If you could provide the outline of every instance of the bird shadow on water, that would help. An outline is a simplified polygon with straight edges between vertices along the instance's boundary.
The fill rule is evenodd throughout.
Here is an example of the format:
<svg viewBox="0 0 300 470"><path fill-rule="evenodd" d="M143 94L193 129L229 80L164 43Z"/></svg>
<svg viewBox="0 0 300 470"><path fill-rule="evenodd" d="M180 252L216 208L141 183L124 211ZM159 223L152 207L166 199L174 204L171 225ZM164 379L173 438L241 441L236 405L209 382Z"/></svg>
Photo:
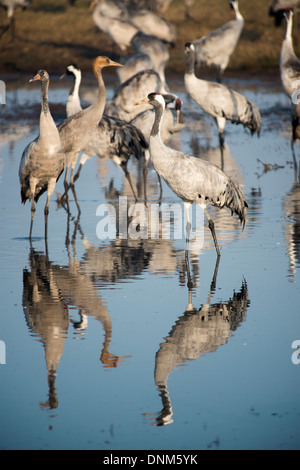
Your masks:
<svg viewBox="0 0 300 470"><path fill-rule="evenodd" d="M168 386L168 380L171 373L179 367L186 365L188 361L199 359L206 354L215 352L219 346L226 344L228 340L245 319L247 310L250 304L247 282L244 278L239 292L233 291L233 296L226 301L212 302L216 287L220 257L217 257L215 268L206 302L196 309L193 304L193 292L189 264L189 258L187 253L186 260L186 267L188 295L188 301L187 306L183 314L179 316L169 333L160 345L155 357L154 379L162 404L162 410L157 413L144 413L145 419L155 426L164 426L174 422L172 404Z"/></svg>

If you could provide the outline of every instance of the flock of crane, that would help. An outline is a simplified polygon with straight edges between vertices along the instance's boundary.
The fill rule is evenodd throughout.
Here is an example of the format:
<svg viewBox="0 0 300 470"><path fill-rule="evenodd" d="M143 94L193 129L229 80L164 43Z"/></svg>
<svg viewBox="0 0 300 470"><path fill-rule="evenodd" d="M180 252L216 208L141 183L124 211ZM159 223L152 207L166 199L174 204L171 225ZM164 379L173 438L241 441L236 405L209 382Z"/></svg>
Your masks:
<svg viewBox="0 0 300 470"><path fill-rule="evenodd" d="M172 134L181 130L184 125L181 100L170 91L165 78L165 67L169 57L167 45L175 40L173 28L157 16L159 24L154 31L148 25L154 24L146 19L155 13L147 11L130 10L127 3L117 0L102 0L95 2L93 16L96 24L125 52L129 44L134 50L134 55L126 56L118 63L106 57L100 56L93 61L93 72L98 82L98 97L94 103L82 110L79 95L81 71L74 63L67 67L66 73L72 75L74 81L66 107L68 117L57 127L49 109L48 98L49 76L46 70L40 70L32 80L41 81L41 107L39 136L24 149L19 168L22 203L31 200L31 213L30 234L31 238L36 202L43 193L47 191L45 210L45 231L47 226L50 199L60 175L65 171L64 186L66 195L71 187L79 210L74 184L86 160L93 155L110 158L123 169L131 185L127 164L129 158L144 159L146 169L149 156L158 175L184 203L187 215L187 250L191 225L189 211L195 201L205 212L218 257L220 252L213 221L206 209L208 205L229 208L245 224L247 212L247 203L240 188L218 167L201 159L170 148L167 144ZM235 13L235 19L196 41L185 44L186 69L184 75L185 90L202 110L214 118L217 125L221 155L224 147L224 128L227 121L247 127L252 135L261 131L261 114L256 104L222 83L222 77L240 37L244 24L237 0L229 2ZM291 102L293 135L292 142L300 138L300 105L293 103L294 83L300 72L300 61L294 53L292 37L293 10L300 1L281 0L287 24L286 35L281 49L280 68L283 87ZM110 102L106 102L106 95L102 72L105 67L115 67L121 83ZM200 79L196 75L198 66L203 64L216 66L218 71L217 82ZM281 14L280 1L274 0L270 8L270 13L279 18ZM80 153L80 161L78 172L73 174Z"/></svg>

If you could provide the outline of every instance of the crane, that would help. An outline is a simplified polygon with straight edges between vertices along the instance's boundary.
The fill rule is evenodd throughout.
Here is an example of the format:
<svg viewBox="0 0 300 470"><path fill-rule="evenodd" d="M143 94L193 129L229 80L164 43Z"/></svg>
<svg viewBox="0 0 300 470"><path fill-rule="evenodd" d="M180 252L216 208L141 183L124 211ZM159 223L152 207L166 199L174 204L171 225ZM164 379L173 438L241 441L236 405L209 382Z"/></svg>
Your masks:
<svg viewBox="0 0 300 470"><path fill-rule="evenodd" d="M300 74L300 60L296 55L294 51L292 34L293 24L293 11L291 10L285 12L285 16L287 23L286 34L281 46L280 63L280 71L281 81L285 92L291 99L296 90L295 85L295 75Z"/></svg>
<svg viewBox="0 0 300 470"><path fill-rule="evenodd" d="M13 30L13 35L14 33L14 11L19 7L26 8L31 7L31 0L0 0L0 6L4 7L7 11L8 19L8 25L4 28L3 29L0 35L0 38L11 26Z"/></svg>
<svg viewBox="0 0 300 470"><path fill-rule="evenodd" d="M217 123L221 153L222 158L224 143L224 129L227 121L237 124L241 124L249 129L252 135L256 132L259 136L261 125L261 117L260 112L255 103L249 100L242 94L222 84L199 79L195 75L195 49L194 44L189 42L185 44L186 68L184 78L186 90L194 101L207 113L213 117Z"/></svg>
<svg viewBox="0 0 300 470"><path fill-rule="evenodd" d="M137 199L127 167L128 162L132 154L137 160L141 160L148 148L147 143L143 134L137 127L132 124L110 116L103 115L97 126L95 127L94 132L90 132L89 143L82 153L78 170L74 178L74 183L79 177L82 167L89 158L95 155L101 158L109 158L113 161L123 170L132 190L135 199ZM67 106L67 117L69 117L82 109L80 102L79 92L81 81L81 71L78 66L74 64L67 65L66 71L60 78L68 75L73 77L73 84L68 97Z"/></svg>
<svg viewBox="0 0 300 470"><path fill-rule="evenodd" d="M64 183L66 193L68 189L68 174L71 167L70 186L74 194L78 210L80 210L74 191L74 171L79 153L87 148L89 144L91 136L95 130L102 117L106 101L106 94L104 81L102 75L103 68L110 66L122 66L105 56L98 56L93 62L93 71L98 83L98 96L95 103L71 116L59 124L58 128L66 156L66 169Z"/></svg>
<svg viewBox="0 0 300 470"><path fill-rule="evenodd" d="M41 83L41 107L39 133L38 137L26 146L22 155L19 168L19 177L21 188L21 200L24 204L27 199L31 200L31 220L29 237L31 238L35 208L35 203L46 190L47 194L46 204L44 209L45 219L45 236L47 233L47 222L50 198L57 182L64 169L65 163L65 156L59 133L50 111L48 101L49 73L45 70L40 70L30 82L39 80Z"/></svg>
<svg viewBox="0 0 300 470"><path fill-rule="evenodd" d="M155 108L155 120L150 135L149 144L150 156L155 169L159 175L171 189L183 202L185 207L187 219L186 234L186 254L188 251L191 226L190 213L190 207L195 201L204 210L214 242L218 258L220 253L213 221L206 209L207 205L215 206L220 208L227 207L234 213L238 215L243 227L245 224L248 205L243 196L241 189L232 181L228 178L220 168L208 162L168 147L163 142L161 136L161 124L163 115L165 108L165 100L161 94L154 92L142 100L137 102L136 105L149 103Z"/></svg>
<svg viewBox="0 0 300 470"><path fill-rule="evenodd" d="M217 67L218 74L217 75L217 81L222 82L224 72L228 65L230 58L236 47L244 26L244 19L239 11L238 0L234 0L230 2L231 8L235 11L236 19L229 22L199 39L194 41L193 42L195 49L195 54L196 60L199 65L203 64L210 67L213 66Z"/></svg>

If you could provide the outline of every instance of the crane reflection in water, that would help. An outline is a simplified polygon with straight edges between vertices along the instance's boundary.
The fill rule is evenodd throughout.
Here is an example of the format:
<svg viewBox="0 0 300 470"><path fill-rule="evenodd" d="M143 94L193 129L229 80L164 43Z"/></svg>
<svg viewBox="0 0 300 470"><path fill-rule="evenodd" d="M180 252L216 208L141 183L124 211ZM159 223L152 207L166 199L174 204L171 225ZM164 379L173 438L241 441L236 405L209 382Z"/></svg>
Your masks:
<svg viewBox="0 0 300 470"><path fill-rule="evenodd" d="M205 354L215 352L219 346L224 345L245 319L247 310L250 304L247 283L243 280L239 292L233 292L233 296L227 301L222 301L214 303L211 301L216 288L217 275L220 259L217 259L216 265L207 300L199 309L194 307L192 298L193 288L189 267L189 261L187 256L188 302L185 312L177 320L171 329L168 335L160 345L155 357L154 379L163 405L160 413L147 415L153 425L164 426L173 422L173 410L168 388L168 379L173 370L183 365L189 361L198 359Z"/></svg>

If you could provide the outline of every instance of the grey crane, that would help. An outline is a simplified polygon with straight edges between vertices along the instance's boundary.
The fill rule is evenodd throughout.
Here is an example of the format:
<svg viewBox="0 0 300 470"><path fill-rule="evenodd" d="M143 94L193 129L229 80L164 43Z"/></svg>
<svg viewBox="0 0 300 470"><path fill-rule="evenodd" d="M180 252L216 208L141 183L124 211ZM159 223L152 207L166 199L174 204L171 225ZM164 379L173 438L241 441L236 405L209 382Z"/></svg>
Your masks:
<svg viewBox="0 0 300 470"><path fill-rule="evenodd" d="M113 42L119 46L123 53L130 47L131 39L139 30L146 34L154 35L160 39L170 44L174 44L176 36L174 27L154 13L148 10L137 8L137 5L130 2L123 2L119 0L94 0L90 3L93 10L93 19L98 28L103 32L108 35Z"/></svg>
<svg viewBox="0 0 300 470"><path fill-rule="evenodd" d="M295 75L300 74L300 60L296 55L294 51L292 34L293 24L293 11L285 11L285 16L287 23L286 34L281 46L280 63L280 73L282 85L285 92L291 99L296 90L295 86L296 82L295 79Z"/></svg>
<svg viewBox="0 0 300 470"><path fill-rule="evenodd" d="M195 54L196 60L199 65L203 64L210 67L212 66L217 67L218 74L216 79L221 82L225 70L229 64L230 58L236 47L244 26L244 20L239 10L238 4L237 0L230 1L231 8L235 11L236 19L229 22L199 39L194 41L193 42L195 49Z"/></svg>
<svg viewBox="0 0 300 470"><path fill-rule="evenodd" d="M95 131L102 117L106 101L105 85L102 75L102 69L109 66L122 66L118 63L113 61L107 57L103 56L98 56L93 62L93 71L98 83L98 96L96 102L83 110L76 113L69 117L58 126L60 136L66 155L66 169L64 182L66 193L68 189L68 173L71 166L70 185L72 190L79 210L79 207L74 190L74 171L78 156L80 152L85 150L89 145L91 136Z"/></svg>
<svg viewBox="0 0 300 470"><path fill-rule="evenodd" d="M284 17L285 12L287 8L292 9L297 9L300 5L300 0L273 0L270 5L269 8L269 15L273 17L274 17L275 23L276 26L280 26Z"/></svg>
<svg viewBox="0 0 300 470"><path fill-rule="evenodd" d="M136 103L138 105L141 103L149 103L155 108L155 121L151 133L149 141L150 156L155 169L175 194L183 201L185 207L187 218L186 254L188 250L191 226L190 213L190 207L196 201L206 214L218 257L220 256L220 252L218 244L213 221L206 209L207 205L215 206L220 208L227 207L234 213L238 215L243 226L245 225L247 210L248 206L239 187L232 182L224 173L221 169L216 166L198 158L170 148L165 145L162 140L160 131L162 118L165 108L165 101L162 95L158 93L150 93L148 97Z"/></svg>
<svg viewBox="0 0 300 470"><path fill-rule="evenodd" d="M14 12L18 7L27 8L31 6L31 0L0 0L0 6L2 6L7 10L8 20L8 24L3 30L0 35L0 38L11 26L13 29L13 35L14 33Z"/></svg>
<svg viewBox="0 0 300 470"><path fill-rule="evenodd" d="M137 33L138 29L135 25L131 24L128 20L128 12L125 3L117 0L93 0L91 3L91 9L93 9L92 17L97 27L111 39L113 43L118 45L123 53L130 46L130 42L133 36Z"/></svg>
<svg viewBox="0 0 300 470"><path fill-rule="evenodd" d="M176 39L176 31L174 26L168 22L158 15L148 10L144 9L137 9L135 5L129 2L128 7L128 15L130 23L135 26L138 30L145 34L154 36L164 42L170 45L174 46Z"/></svg>
<svg viewBox="0 0 300 470"><path fill-rule="evenodd" d="M169 88L166 82L165 71L166 66L169 60L170 56L167 44L160 39L153 35L138 32L131 40L131 44L136 54L144 54L150 59L151 63L151 68L155 70L159 74L161 81L162 87L160 91L163 93L169 92Z"/></svg>
<svg viewBox="0 0 300 470"><path fill-rule="evenodd" d="M286 34L281 47L280 64L280 75L283 88L286 94L291 100L291 116L292 132L291 145L295 166L297 165L294 149L295 140L299 140L300 136L300 116L299 93L300 83L299 79L300 73L300 61L294 51L292 34L293 24L293 18L294 14L292 10L284 12L287 24Z"/></svg>
<svg viewBox="0 0 300 470"><path fill-rule="evenodd" d="M242 94L222 84L199 79L195 75L195 48L193 43L185 43L186 68L184 78L185 86L188 93L191 97L203 110L214 118L217 124L218 130L220 147L222 156L224 141L224 129L227 121L237 124L241 124L249 129L252 136L256 131L259 136L261 125L261 117L260 112L255 103L249 100Z"/></svg>
<svg viewBox="0 0 300 470"><path fill-rule="evenodd" d="M117 74L121 85L123 83L138 73L152 68L152 63L150 59L146 54L140 53L134 53L136 54L126 55L120 62L124 67L117 69Z"/></svg>
<svg viewBox="0 0 300 470"><path fill-rule="evenodd" d="M41 81L41 102L40 125L38 137L26 146L22 155L19 168L19 177L21 188L21 200L24 204L27 199L31 200L31 211L30 238L31 238L33 222L35 210L35 204L43 193L47 190L47 197L44 211L45 215L45 236L47 233L47 222L50 198L54 190L56 183L64 169L65 163L65 156L59 133L51 114L49 107L48 100L49 74L44 70L40 70L30 82L38 80Z"/></svg>
<svg viewBox="0 0 300 470"><path fill-rule="evenodd" d="M119 86L116 90L110 102L107 103L105 107L105 114L125 121L129 121L135 117L139 113L132 104L135 101L137 101L148 94L152 91L161 91L161 81L157 72L152 69L148 69L140 72L131 77ZM146 105L143 109L147 109Z"/></svg>
<svg viewBox="0 0 300 470"><path fill-rule="evenodd" d="M142 132L134 125L110 116L103 115L97 126L95 128L94 132L90 132L88 145L82 153L78 170L74 178L74 183L79 177L82 167L89 158L95 155L101 158L109 158L122 169L131 187L135 199L137 199L127 167L129 160L132 154L138 161L143 157L148 148L148 145ZM74 63L67 66L66 71L62 76L70 75L73 79L73 85L70 91L67 103L67 116L69 117L73 114L81 110L79 91L81 82L81 70Z"/></svg>

